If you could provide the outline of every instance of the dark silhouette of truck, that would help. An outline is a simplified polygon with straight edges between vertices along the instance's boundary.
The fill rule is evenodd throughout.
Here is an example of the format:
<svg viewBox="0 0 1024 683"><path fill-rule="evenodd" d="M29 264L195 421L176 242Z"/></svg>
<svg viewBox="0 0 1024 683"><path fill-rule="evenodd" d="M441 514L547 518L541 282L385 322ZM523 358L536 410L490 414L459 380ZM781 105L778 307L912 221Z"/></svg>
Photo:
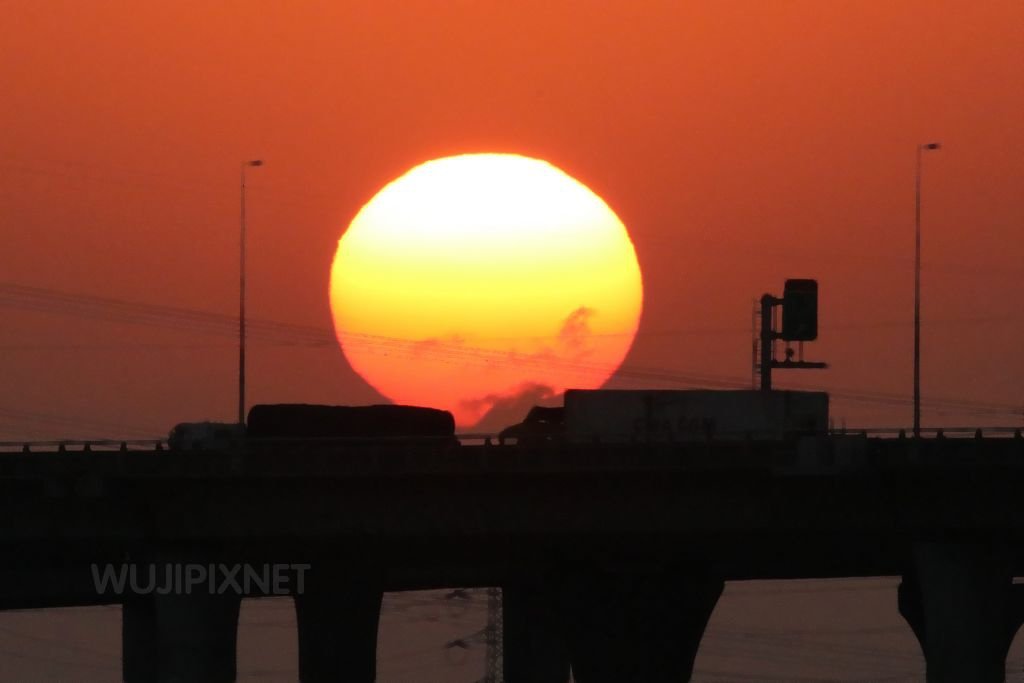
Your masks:
<svg viewBox="0 0 1024 683"><path fill-rule="evenodd" d="M569 443L628 443L633 441L658 442L753 439L784 440L827 433L829 396L823 392L790 391L654 390L571 390L566 391L564 407L534 406L523 421L499 432L499 443L513 440L520 445L534 445L563 441Z"/></svg>
<svg viewBox="0 0 1024 683"><path fill-rule="evenodd" d="M438 441L455 440L455 423L452 414L447 411L426 407L395 405L341 406L298 404L269 404L252 406L248 414L246 436L249 441L264 439L327 439L423 440Z"/></svg>
<svg viewBox="0 0 1024 683"><path fill-rule="evenodd" d="M534 406L529 411L523 421L506 428L499 433L499 443L504 444L514 438L519 445L533 445L562 439L565 427L565 414L563 406L556 407Z"/></svg>
<svg viewBox="0 0 1024 683"><path fill-rule="evenodd" d="M168 445L171 450L185 451L198 450L224 450L239 447L244 440L245 434L244 424L228 423L205 421L207 422L178 423L170 432L168 438Z"/></svg>

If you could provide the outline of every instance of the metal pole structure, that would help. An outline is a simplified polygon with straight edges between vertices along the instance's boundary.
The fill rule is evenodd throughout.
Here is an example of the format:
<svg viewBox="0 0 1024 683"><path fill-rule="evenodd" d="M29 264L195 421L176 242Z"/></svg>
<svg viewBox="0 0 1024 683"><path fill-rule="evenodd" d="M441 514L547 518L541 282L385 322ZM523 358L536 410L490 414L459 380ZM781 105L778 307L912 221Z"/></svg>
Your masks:
<svg viewBox="0 0 1024 683"><path fill-rule="evenodd" d="M503 646L504 642L503 627L503 596L500 588L492 587L487 589L488 603L488 619L485 631L486 652L485 657L485 673L482 683L500 683L504 680L503 673Z"/></svg>
<svg viewBox="0 0 1024 683"><path fill-rule="evenodd" d="M915 266L914 283L915 287L914 298L914 347L913 370L913 434L915 438L921 437L920 412L921 395L920 390L920 297L921 245L921 199L922 153L927 150L935 150L941 148L939 143L918 144L916 152L915 185Z"/></svg>
<svg viewBox="0 0 1024 683"><path fill-rule="evenodd" d="M757 325L759 305L755 298L752 308L751 326L752 346L752 362L751 389L758 389L759 346L759 331Z"/></svg>
<svg viewBox="0 0 1024 683"><path fill-rule="evenodd" d="M239 344L238 395L238 424L244 424L245 420L246 323L246 171L246 167L258 167L263 164L263 160L252 160L241 163L240 194L240 259Z"/></svg>
<svg viewBox="0 0 1024 683"><path fill-rule="evenodd" d="M776 301L770 294L764 294L760 301L761 318L760 335L760 390L765 391L770 391L772 387L771 378L771 372L774 355L773 307Z"/></svg>

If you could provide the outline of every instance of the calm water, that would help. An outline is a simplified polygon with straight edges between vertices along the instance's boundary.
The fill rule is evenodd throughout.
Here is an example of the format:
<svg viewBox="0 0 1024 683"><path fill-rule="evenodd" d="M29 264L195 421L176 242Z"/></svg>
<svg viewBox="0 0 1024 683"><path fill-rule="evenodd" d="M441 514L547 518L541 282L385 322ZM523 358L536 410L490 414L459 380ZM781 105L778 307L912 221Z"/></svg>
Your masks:
<svg viewBox="0 0 1024 683"><path fill-rule="evenodd" d="M810 681L922 681L923 663L915 639L895 610L897 578L785 582L772 581L729 584L717 607L698 656L696 682L784 681L795 683ZM116 681L120 673L120 609L101 607L0 613L0 680L81 682L86 683ZM380 627L379 674L380 683L474 683L483 673L484 649L481 643L462 651L445 648L446 642L478 632L487 620L484 593L473 592L473 600L458 607L443 598L447 590L387 595ZM294 681L297 675L297 645L293 606L288 598L244 601L239 628L239 680L244 683ZM1024 639L1018 637L1011 649L1008 665L1009 681L1024 681Z"/></svg>

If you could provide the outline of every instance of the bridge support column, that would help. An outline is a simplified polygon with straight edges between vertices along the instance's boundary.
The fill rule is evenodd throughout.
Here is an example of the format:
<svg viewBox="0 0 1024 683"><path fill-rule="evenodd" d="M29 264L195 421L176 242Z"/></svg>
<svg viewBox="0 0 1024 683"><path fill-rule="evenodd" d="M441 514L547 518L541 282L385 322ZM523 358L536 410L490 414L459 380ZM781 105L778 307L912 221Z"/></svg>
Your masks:
<svg viewBox="0 0 1024 683"><path fill-rule="evenodd" d="M381 588L373 582L352 582L323 571L322 566L314 563L309 572L302 593L295 596L299 652L299 678L302 683L372 683L376 680L376 657L379 616L383 593Z"/></svg>
<svg viewBox="0 0 1024 683"><path fill-rule="evenodd" d="M237 628L241 596L236 594L211 594L207 592L195 592L191 594L171 594L154 596L158 646L159 683L232 683L236 677L236 660Z"/></svg>
<svg viewBox="0 0 1024 683"><path fill-rule="evenodd" d="M1005 661L1008 649L1024 615L1020 587L1013 586L1010 556L1002 549L980 544L927 542L914 545L914 572L905 576L899 590L899 608L920 642L926 661L928 683L958 683L964 681L979 683L1002 683L1005 679Z"/></svg>
<svg viewBox="0 0 1024 683"><path fill-rule="evenodd" d="M538 580L507 583L502 588L503 639L503 670L505 683L568 683L570 670L569 657L564 626L558 610L559 594L549 582Z"/></svg>
<svg viewBox="0 0 1024 683"><path fill-rule="evenodd" d="M158 642L155 603L152 596L128 597L122 605L122 674L124 683L158 683Z"/></svg>
<svg viewBox="0 0 1024 683"><path fill-rule="evenodd" d="M664 573L655 575L633 574L600 574L582 578L566 589L566 615L573 675L576 683L678 683L690 680L694 662L704 630L723 588L723 580L706 576Z"/></svg>

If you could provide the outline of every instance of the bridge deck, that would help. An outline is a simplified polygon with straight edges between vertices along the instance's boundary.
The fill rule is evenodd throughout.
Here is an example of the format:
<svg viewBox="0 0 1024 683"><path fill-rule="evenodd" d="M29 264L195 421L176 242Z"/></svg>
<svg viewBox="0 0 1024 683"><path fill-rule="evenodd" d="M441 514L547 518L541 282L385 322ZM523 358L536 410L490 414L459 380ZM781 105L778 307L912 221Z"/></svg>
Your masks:
<svg viewBox="0 0 1024 683"><path fill-rule="evenodd" d="M0 587L0 606L34 606L92 600L90 564L166 556L168 548L193 559L283 563L327 560L381 576L390 588L495 584L511 574L540 571L554 562L662 567L702 562L727 579L884 575L902 573L911 541L926 538L996 541L1024 548L1024 441L1017 439L875 439L844 437L791 442L717 442L694 444L549 445L536 447L384 443L375 445L286 443L246 450L195 452L162 451L18 453L0 455L0 538L11 559Z"/></svg>

